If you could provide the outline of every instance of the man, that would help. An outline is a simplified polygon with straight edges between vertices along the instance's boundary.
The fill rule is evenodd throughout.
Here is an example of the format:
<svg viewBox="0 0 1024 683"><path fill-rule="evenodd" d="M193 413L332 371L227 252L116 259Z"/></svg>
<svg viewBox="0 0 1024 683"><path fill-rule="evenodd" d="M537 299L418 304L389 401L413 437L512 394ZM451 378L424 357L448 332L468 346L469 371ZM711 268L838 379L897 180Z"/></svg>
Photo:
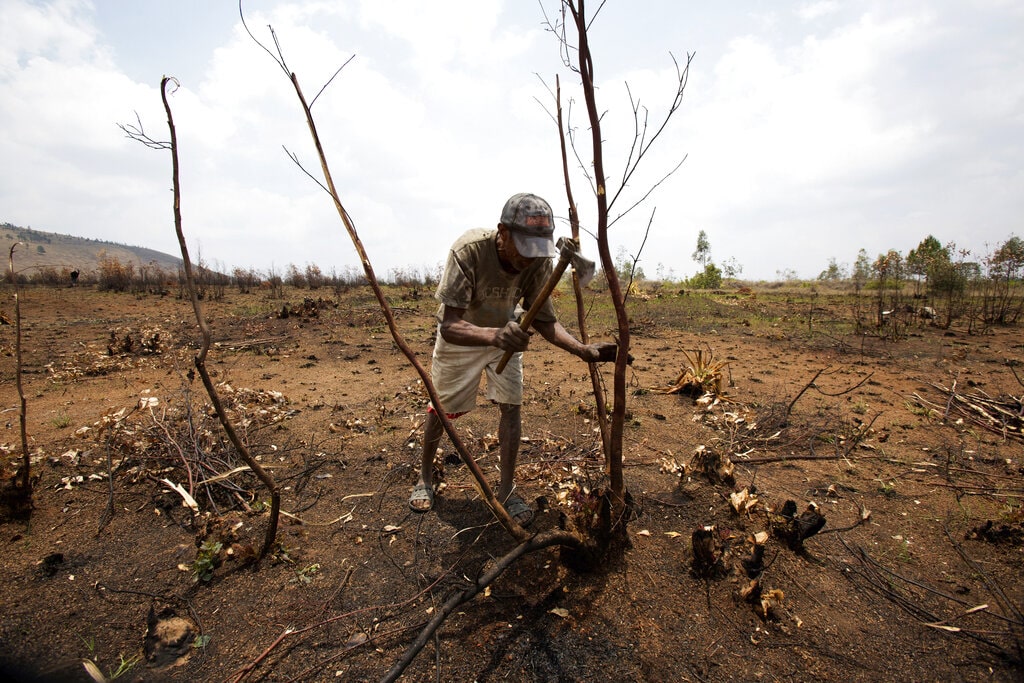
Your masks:
<svg viewBox="0 0 1024 683"><path fill-rule="evenodd" d="M522 352L527 349L531 334L514 321L516 307L521 299L523 308L528 310L553 271L552 256L558 255L553 241L554 223L550 204L534 194L519 193L507 200L496 230L471 229L453 244L435 297L441 302L437 314L439 324L432 362L432 379L443 407L451 419L473 410L482 372L487 376L487 398L499 406L500 481L497 496L517 523L526 526L533 520L533 511L514 490L514 474L521 432L522 375ZM584 344L571 335L557 320L551 300L546 301L532 324L548 342L588 362L614 361L618 346L614 343ZM424 439L419 479L410 497L409 506L415 512L428 512L433 506L433 463L444 427L430 405L424 425ZM495 368L506 351L514 354L500 375Z"/></svg>

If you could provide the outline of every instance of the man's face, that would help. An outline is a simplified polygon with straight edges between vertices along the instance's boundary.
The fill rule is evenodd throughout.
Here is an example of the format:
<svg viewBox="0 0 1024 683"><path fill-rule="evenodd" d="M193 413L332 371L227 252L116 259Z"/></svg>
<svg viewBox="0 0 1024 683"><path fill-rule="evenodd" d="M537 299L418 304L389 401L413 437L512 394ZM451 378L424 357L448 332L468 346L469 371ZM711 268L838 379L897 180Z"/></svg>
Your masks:
<svg viewBox="0 0 1024 683"><path fill-rule="evenodd" d="M502 238L502 242L501 246L503 255L510 265L518 271L522 271L527 267L536 259L522 256L518 251L510 230L504 224L499 224L499 228Z"/></svg>

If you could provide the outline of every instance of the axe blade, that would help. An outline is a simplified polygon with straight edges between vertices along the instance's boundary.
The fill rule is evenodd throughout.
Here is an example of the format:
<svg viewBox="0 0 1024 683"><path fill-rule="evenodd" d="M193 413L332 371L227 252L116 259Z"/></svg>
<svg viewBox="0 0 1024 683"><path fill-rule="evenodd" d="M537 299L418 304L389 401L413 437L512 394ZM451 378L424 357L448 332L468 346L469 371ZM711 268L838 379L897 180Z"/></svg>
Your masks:
<svg viewBox="0 0 1024 683"><path fill-rule="evenodd" d="M565 260L572 265L573 269L576 274L581 288L584 287L593 279L596 270L596 266L594 262L583 257L576 242L566 237L561 237L555 245L560 254L560 258Z"/></svg>
<svg viewBox="0 0 1024 683"><path fill-rule="evenodd" d="M574 271L576 274L581 288L586 287L593 278L595 274L596 267L594 262L589 260L583 259L584 264L574 263Z"/></svg>

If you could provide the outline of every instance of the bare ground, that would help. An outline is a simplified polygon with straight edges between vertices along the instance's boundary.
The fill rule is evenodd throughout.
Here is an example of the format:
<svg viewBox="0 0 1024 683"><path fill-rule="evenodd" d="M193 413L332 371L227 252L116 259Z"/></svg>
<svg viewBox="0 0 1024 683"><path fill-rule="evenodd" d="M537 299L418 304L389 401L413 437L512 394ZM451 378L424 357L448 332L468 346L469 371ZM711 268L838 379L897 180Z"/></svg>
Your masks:
<svg viewBox="0 0 1024 683"><path fill-rule="evenodd" d="M828 680L1021 680L1024 540L1021 434L999 433L975 409L984 396L1011 408L1020 404L1021 330L998 328L973 336L912 321L899 341L851 333L849 300L829 298L808 323L809 302L793 294L669 296L632 302L634 361L625 447L627 484L637 504L628 547L597 572L576 574L551 549L523 557L488 590L451 616L403 676L409 681ZM70 289L32 289L23 293L25 391L36 485L32 515L0 524L0 664L8 679L88 680L84 659L109 678L144 681L378 680L390 669L436 608L515 545L489 513L449 447L445 454L443 487L433 513L415 516L407 508L426 401L416 375L394 345L369 292L290 292L287 301L234 293L207 305L218 344L208 360L251 447L284 487L280 549L256 568L248 561L266 529L265 492L237 463L189 372L198 337L189 306L181 300ZM557 527L578 482L599 482L600 466L586 366L538 341L528 357L519 486L538 511L534 531ZM739 561L790 499L801 512L813 501L827 523L796 550L775 533L765 544L760 600L739 597L748 580ZM698 347L725 361L728 401L705 407L686 396L649 391L672 383ZM392 289L400 326L425 365L430 359L433 302L427 291ZM1 374L5 464L20 457L12 326L3 326ZM496 408L482 406L456 423L486 470L496 480ZM686 467L698 445L733 460L735 483L715 483ZM695 573L691 534L710 525L715 568ZM746 515L733 512L728 496L745 488L759 499ZM193 493L201 512L194 516L164 480ZM591 333L607 339L609 326L594 322Z"/></svg>

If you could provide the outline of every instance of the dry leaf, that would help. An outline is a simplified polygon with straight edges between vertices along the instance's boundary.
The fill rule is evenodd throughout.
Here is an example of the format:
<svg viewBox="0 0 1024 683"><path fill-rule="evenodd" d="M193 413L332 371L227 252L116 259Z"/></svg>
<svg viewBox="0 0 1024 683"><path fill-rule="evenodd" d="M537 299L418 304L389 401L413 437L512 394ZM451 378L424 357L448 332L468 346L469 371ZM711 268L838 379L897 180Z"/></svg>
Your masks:
<svg viewBox="0 0 1024 683"><path fill-rule="evenodd" d="M779 589L772 589L762 593L760 604L765 618L769 619L773 617L773 612L782 606L784 599L784 592Z"/></svg>
<svg viewBox="0 0 1024 683"><path fill-rule="evenodd" d="M352 635L348 640L345 645L346 648L353 648L363 644L368 641L368 636L364 632L360 631Z"/></svg>
<svg viewBox="0 0 1024 683"><path fill-rule="evenodd" d="M649 530L645 529L638 531L637 534L639 536L645 536L649 537L651 534Z"/></svg>
<svg viewBox="0 0 1024 683"><path fill-rule="evenodd" d="M736 514L748 514L757 505L758 501L756 495L750 494L748 488L745 488L740 491L730 494L730 505Z"/></svg>
<svg viewBox="0 0 1024 683"><path fill-rule="evenodd" d="M173 483L169 479L165 478L160 480L183 498L183 505L184 505L190 508L193 512L198 513L199 509L198 503L195 500L180 484Z"/></svg>
<svg viewBox="0 0 1024 683"><path fill-rule="evenodd" d="M568 618L569 614L568 610L564 608L554 608L548 611L559 617L564 618Z"/></svg>
<svg viewBox="0 0 1024 683"><path fill-rule="evenodd" d="M106 683L107 679L94 662L85 658L82 662L84 668L89 676L98 683Z"/></svg>

